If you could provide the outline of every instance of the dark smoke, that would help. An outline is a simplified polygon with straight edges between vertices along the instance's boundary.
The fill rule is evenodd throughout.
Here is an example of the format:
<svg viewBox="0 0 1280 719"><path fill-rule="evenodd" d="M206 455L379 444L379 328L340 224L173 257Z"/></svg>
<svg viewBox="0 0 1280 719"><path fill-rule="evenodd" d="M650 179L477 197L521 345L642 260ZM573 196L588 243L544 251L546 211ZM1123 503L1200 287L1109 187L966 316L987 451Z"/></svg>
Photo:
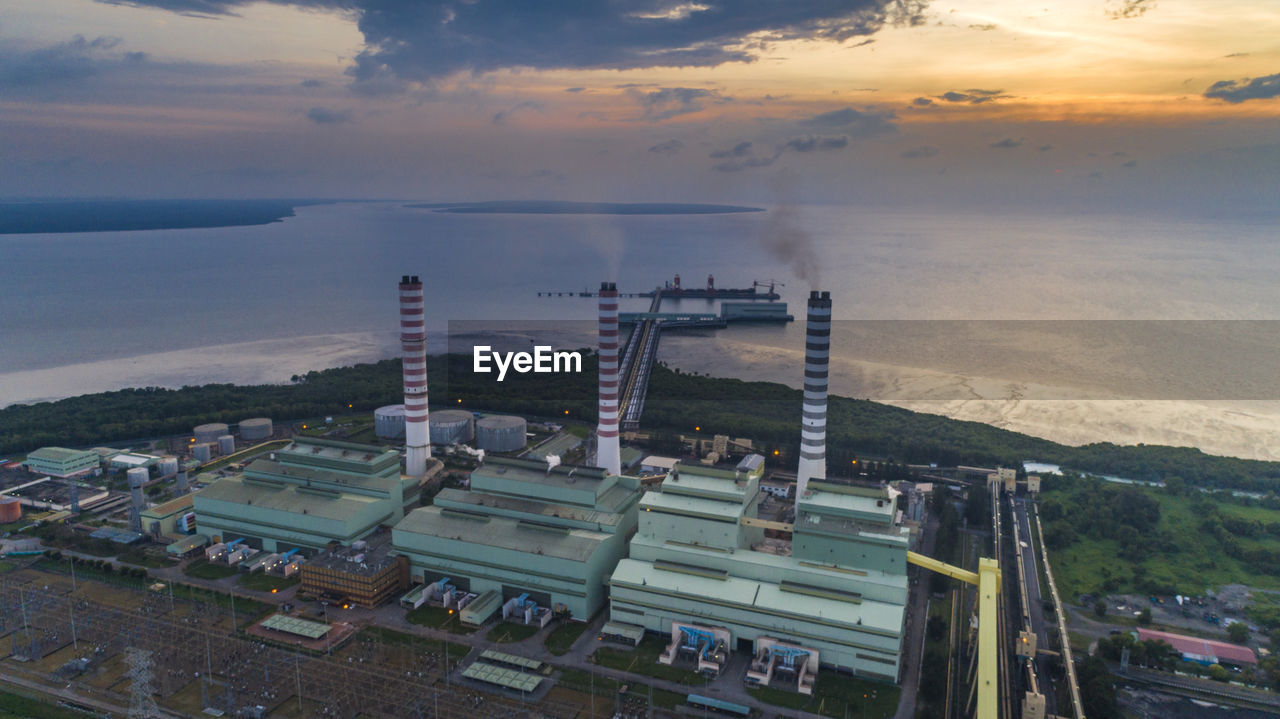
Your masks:
<svg viewBox="0 0 1280 719"><path fill-rule="evenodd" d="M760 237L760 244L774 259L786 264L797 278L807 283L811 289L819 287L821 265L813 238L801 225L798 211L784 190L788 179L780 175L775 183L775 191L779 199L774 208L767 215Z"/></svg>

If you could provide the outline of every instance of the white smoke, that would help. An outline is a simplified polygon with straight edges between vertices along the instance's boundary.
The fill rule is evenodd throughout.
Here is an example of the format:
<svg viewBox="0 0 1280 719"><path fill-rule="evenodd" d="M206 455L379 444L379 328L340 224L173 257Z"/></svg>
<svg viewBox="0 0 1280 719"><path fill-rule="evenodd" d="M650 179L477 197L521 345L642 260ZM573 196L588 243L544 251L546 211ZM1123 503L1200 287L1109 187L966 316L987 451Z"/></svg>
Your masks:
<svg viewBox="0 0 1280 719"><path fill-rule="evenodd" d="M557 455L547 455L545 459L547 463L547 471L548 473L555 467L561 464L561 457Z"/></svg>
<svg viewBox="0 0 1280 719"><path fill-rule="evenodd" d="M477 458L479 462L484 462L485 450L481 449L476 449L464 444L454 445L459 449L467 454Z"/></svg>

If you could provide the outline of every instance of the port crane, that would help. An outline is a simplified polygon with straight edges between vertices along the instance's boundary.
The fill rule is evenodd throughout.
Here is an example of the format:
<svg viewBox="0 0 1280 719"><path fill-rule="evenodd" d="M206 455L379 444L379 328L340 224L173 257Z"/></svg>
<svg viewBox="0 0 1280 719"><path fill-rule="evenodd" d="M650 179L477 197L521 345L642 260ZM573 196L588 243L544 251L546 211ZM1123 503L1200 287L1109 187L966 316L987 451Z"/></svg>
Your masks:
<svg viewBox="0 0 1280 719"><path fill-rule="evenodd" d="M772 295L775 291L775 285L779 287L785 287L786 284L773 279L767 279L765 280L755 280L752 284L752 288L768 288L768 293Z"/></svg>

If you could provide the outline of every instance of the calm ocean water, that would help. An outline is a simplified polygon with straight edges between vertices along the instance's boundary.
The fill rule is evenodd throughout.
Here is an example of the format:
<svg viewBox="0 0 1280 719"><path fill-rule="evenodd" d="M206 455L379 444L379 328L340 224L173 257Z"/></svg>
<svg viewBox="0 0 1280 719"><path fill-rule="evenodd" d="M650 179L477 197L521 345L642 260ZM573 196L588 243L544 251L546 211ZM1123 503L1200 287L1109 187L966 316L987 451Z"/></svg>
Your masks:
<svg viewBox="0 0 1280 719"><path fill-rule="evenodd" d="M0 377L34 377L32 371L113 361L147 367L182 362L189 367L162 367L171 373L212 381L284 380L301 365L320 367L349 359L291 345L292 338L369 332L391 341L397 325L395 284L402 273L418 273L425 281L428 315L437 336L454 320L579 320L589 332L595 301L576 298L537 298L537 291L594 289L602 279L616 278L622 292L647 290L678 273L686 286L701 286L711 273L722 288L776 279L792 313L801 318L809 286L765 250L761 237L778 229L770 213L687 216L613 216L445 214L385 202L299 207L296 217L265 226L160 231L0 236ZM893 213L845 207L791 207L789 232L808 237L820 269L819 286L832 292L838 320L1280 320L1280 256L1274 222L1173 221L1135 217ZM1098 387L1121 396L1276 399L1264 377L1276 378L1275 328L1267 324L1220 368L1213 353L1183 351L1236 325L1218 322L1207 334L1187 324L1140 353L1125 350L1135 334L1104 323L1055 334L1036 322L972 328L962 323L859 323L836 343L838 355L865 363L852 394L890 397L900 382L874 377L869 367L893 367L1050 387ZM798 383L794 354L802 348L802 321L786 327L741 327L692 337L664 336L663 359L696 371ZM281 377L238 371L227 346L270 339L263 352L293 353ZM12 382L0 386L0 404L59 395L57 387L26 391ZM1148 368L1126 372L1128 360L1158 358L1158 377ZM80 376L67 394L112 387ZM686 301L663 308L714 312L711 302ZM623 309L644 309L648 300L632 300ZM1222 376L1205 380L1206 365ZM1172 396L1156 390L1173 381Z"/></svg>

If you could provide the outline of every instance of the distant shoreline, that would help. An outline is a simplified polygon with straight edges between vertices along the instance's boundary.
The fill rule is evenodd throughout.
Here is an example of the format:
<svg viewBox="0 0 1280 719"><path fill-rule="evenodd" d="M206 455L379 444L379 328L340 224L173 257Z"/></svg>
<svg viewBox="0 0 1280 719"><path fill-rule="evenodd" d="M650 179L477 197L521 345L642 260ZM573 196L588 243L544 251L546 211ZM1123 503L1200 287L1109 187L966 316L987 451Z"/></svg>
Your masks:
<svg viewBox="0 0 1280 719"><path fill-rule="evenodd" d="M332 202L327 200L265 199L261 200L60 200L17 202L0 202L0 235L105 232L181 229L200 229L270 224L295 215L295 208Z"/></svg>
<svg viewBox="0 0 1280 719"><path fill-rule="evenodd" d="M557 214L632 215L692 215L764 212L764 208L729 205L687 203L630 203L547 201L489 201L462 203L431 203L409 204L404 207L419 209L430 209L436 212L458 214Z"/></svg>

